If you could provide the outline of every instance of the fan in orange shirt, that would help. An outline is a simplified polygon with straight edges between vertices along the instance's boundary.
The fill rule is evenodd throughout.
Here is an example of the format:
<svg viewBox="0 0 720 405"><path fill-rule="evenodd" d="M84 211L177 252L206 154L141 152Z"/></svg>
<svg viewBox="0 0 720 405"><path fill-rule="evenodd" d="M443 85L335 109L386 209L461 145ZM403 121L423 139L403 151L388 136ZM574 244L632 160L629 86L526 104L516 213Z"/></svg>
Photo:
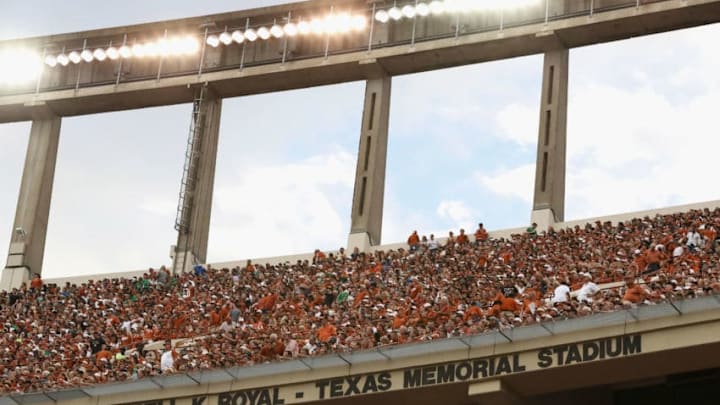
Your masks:
<svg viewBox="0 0 720 405"><path fill-rule="evenodd" d="M318 329L317 334L318 339L322 342L328 342L331 337L335 336L337 332L335 326L328 322L328 320L324 320L322 326Z"/></svg>
<svg viewBox="0 0 720 405"><path fill-rule="evenodd" d="M417 230L414 230L407 240L407 243L411 251L415 251L419 245L420 239L418 235Z"/></svg>
<svg viewBox="0 0 720 405"><path fill-rule="evenodd" d="M475 231L475 235L476 243L482 243L488 240L488 233L486 229L484 228L483 223L479 223L478 225L478 229Z"/></svg>

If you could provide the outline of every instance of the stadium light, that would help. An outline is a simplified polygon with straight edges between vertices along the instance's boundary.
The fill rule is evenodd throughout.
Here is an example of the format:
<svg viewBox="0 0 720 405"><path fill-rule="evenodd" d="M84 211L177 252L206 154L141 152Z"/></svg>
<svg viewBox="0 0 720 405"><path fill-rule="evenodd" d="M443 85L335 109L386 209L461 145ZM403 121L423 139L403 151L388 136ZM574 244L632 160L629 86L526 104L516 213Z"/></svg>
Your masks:
<svg viewBox="0 0 720 405"><path fill-rule="evenodd" d="M107 58L107 54L105 50L101 48L99 48L94 51L93 52L93 57L98 61L103 61Z"/></svg>
<svg viewBox="0 0 720 405"><path fill-rule="evenodd" d="M45 58L45 64L52 68L53 67L57 66L58 62L58 58L52 55L47 55Z"/></svg>
<svg viewBox="0 0 720 405"><path fill-rule="evenodd" d="M74 64L79 64L82 59L80 53L76 51L73 51L68 54L68 55L69 60Z"/></svg>
<svg viewBox="0 0 720 405"><path fill-rule="evenodd" d="M250 28L246 30L244 34L245 38L249 41L252 42L256 41L258 38L258 36L254 29Z"/></svg>
<svg viewBox="0 0 720 405"><path fill-rule="evenodd" d="M70 61L68 55L67 55L63 53L57 56L57 63L63 66L67 66L68 65Z"/></svg>
<svg viewBox="0 0 720 405"><path fill-rule="evenodd" d="M0 84L8 85L10 86L27 84L37 79L43 67L42 56L31 50L22 48L13 48L11 49L0 50L0 60L6 62L0 64Z"/></svg>
<svg viewBox="0 0 720 405"><path fill-rule="evenodd" d="M272 36L276 38L280 38L284 36L285 33L282 27L281 28L278 24L274 24L270 29L270 32Z"/></svg>
<svg viewBox="0 0 720 405"><path fill-rule="evenodd" d="M404 18L412 19L418 16L439 15L445 13L463 13L515 9L540 3L541 0L434 0L429 2L419 2L416 4L407 4L400 7L396 5L386 10L377 10L374 16L375 20L381 23L386 23L392 20L397 21Z"/></svg>
<svg viewBox="0 0 720 405"><path fill-rule="evenodd" d="M217 35L211 35L207 37L206 41L207 45L211 46L211 47L215 48L220 45L220 41Z"/></svg>
<svg viewBox="0 0 720 405"><path fill-rule="evenodd" d="M121 57L126 59L132 57L132 51L130 47L126 45L122 45L118 50L118 52Z"/></svg>
<svg viewBox="0 0 720 405"><path fill-rule="evenodd" d="M116 47L110 46L106 51L106 55L109 59L114 60L116 60L121 56L119 51Z"/></svg>
<svg viewBox="0 0 720 405"><path fill-rule="evenodd" d="M80 54L81 59L88 63L93 61L93 52L88 49L84 49Z"/></svg>
<svg viewBox="0 0 720 405"><path fill-rule="evenodd" d="M232 37L232 36L229 32L225 31L219 35L219 41L225 45L229 45L233 42Z"/></svg>
<svg viewBox="0 0 720 405"><path fill-rule="evenodd" d="M298 28L297 24L290 22L286 24L285 24L283 28L284 33L289 36L293 36L297 35L299 31Z"/></svg>
<svg viewBox="0 0 720 405"><path fill-rule="evenodd" d="M245 41L245 37L241 31L237 30L235 30L231 35L233 41L239 44Z"/></svg>
<svg viewBox="0 0 720 405"><path fill-rule="evenodd" d="M308 21L299 21L297 25L298 31L299 34L305 35L310 34L312 30L311 25Z"/></svg>
<svg viewBox="0 0 720 405"><path fill-rule="evenodd" d="M257 29L257 36L264 40L265 40L269 39L271 35L269 30L265 27L264 26Z"/></svg>

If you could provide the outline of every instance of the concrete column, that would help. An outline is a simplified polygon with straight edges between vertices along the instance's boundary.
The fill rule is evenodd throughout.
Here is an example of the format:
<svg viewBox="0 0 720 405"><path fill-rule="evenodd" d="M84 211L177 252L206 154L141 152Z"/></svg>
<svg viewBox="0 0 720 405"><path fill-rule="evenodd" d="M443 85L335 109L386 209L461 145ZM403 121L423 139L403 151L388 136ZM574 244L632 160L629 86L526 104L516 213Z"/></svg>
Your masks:
<svg viewBox="0 0 720 405"><path fill-rule="evenodd" d="M544 61L538 144L532 222L536 222L540 231L555 223L564 221L564 212L566 157L568 78L569 53L566 48L545 52Z"/></svg>
<svg viewBox="0 0 720 405"><path fill-rule="evenodd" d="M193 118L196 122L198 134L196 141L196 151L198 155L190 165L190 169L187 176L186 197L185 227L180 227L175 252L174 272L191 271L193 263L206 263L213 192L222 104L222 99L215 97L209 90L198 110L193 112Z"/></svg>
<svg viewBox="0 0 720 405"><path fill-rule="evenodd" d="M380 77L367 80L366 85L365 99L358 154L351 219L351 229L347 247L350 251L355 247L364 250L381 243L381 236L387 152L391 83L391 76L384 75Z"/></svg>
<svg viewBox="0 0 720 405"><path fill-rule="evenodd" d="M9 290L18 287L24 282L28 281L32 274L42 274L42 268L51 198L57 155L61 122L61 118L53 115L49 115L40 119L33 121L30 134L21 185L6 266L0 278L0 290Z"/></svg>

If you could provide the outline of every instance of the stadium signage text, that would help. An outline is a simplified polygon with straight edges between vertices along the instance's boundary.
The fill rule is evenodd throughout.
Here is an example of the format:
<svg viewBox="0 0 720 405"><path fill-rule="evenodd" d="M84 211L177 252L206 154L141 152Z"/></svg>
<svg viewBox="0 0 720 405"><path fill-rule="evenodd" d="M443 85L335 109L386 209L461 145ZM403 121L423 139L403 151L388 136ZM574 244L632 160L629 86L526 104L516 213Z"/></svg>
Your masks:
<svg viewBox="0 0 720 405"><path fill-rule="evenodd" d="M636 334L561 345L543 348L533 351L508 354L398 370L386 371L371 374L346 376L322 380L311 383L227 392L211 396L207 396L192 398L192 405L216 404L221 405L281 405L336 398L462 382L470 382L492 377L565 366L621 357L642 353L642 335ZM169 401L170 405L180 400ZM217 398L216 402L211 398Z"/></svg>

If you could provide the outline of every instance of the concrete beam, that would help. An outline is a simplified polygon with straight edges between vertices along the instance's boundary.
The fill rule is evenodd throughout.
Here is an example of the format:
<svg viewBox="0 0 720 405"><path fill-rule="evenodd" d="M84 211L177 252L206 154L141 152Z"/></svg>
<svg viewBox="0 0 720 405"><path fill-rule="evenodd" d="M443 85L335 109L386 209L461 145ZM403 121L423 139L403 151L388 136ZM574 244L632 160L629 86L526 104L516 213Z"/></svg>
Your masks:
<svg viewBox="0 0 720 405"><path fill-rule="evenodd" d="M181 221L184 225L179 227L173 268L175 272L189 271L194 263L206 263L212 202L217 154L222 103L222 99L218 97L207 88L207 92L194 110L192 118L195 122L197 134L194 147L197 155L189 160L186 181L185 211L182 215Z"/></svg>
<svg viewBox="0 0 720 405"><path fill-rule="evenodd" d="M33 121L30 134L21 185L6 266L0 278L0 289L7 290L17 287L30 278L32 274L41 274L43 261L48 221L61 124L61 117L50 117L51 113L46 110L35 110L46 118Z"/></svg>
<svg viewBox="0 0 720 405"><path fill-rule="evenodd" d="M565 178L567 126L568 83L569 54L566 48L545 52L540 110L540 121L537 152L533 210L532 221L537 223L540 230L545 230L549 225L564 221Z"/></svg>
<svg viewBox="0 0 720 405"><path fill-rule="evenodd" d="M347 248L350 250L357 247L363 250L381 243L381 237L387 151L389 119L391 84L391 77L385 76L380 78L371 79L366 82L366 88L357 163L351 218L351 230Z"/></svg>
<svg viewBox="0 0 720 405"><path fill-rule="evenodd" d="M480 405L520 405L526 403L519 396L508 387L506 383L499 379L484 381L468 385L468 398L472 403Z"/></svg>
<svg viewBox="0 0 720 405"><path fill-rule="evenodd" d="M77 91L73 88L25 94L0 94L0 123L34 119L26 106L34 100L45 101L62 117L190 102L193 97L187 86L207 82L216 85L219 97L233 97L368 79L368 71L361 61L374 60L390 75L399 75L546 52L562 44L570 48L630 38L637 36L720 22L720 0L667 0L595 13L591 18L585 14L555 19L545 22L509 27L501 31L487 31L421 41L411 45L404 43L388 43L369 52L355 50L333 54L326 58L318 57L246 67L240 71L236 66L199 75L195 71L185 75L124 82L118 84L81 86ZM101 30L87 32L72 37L91 37L105 32ZM169 22L150 24L146 28Z"/></svg>

